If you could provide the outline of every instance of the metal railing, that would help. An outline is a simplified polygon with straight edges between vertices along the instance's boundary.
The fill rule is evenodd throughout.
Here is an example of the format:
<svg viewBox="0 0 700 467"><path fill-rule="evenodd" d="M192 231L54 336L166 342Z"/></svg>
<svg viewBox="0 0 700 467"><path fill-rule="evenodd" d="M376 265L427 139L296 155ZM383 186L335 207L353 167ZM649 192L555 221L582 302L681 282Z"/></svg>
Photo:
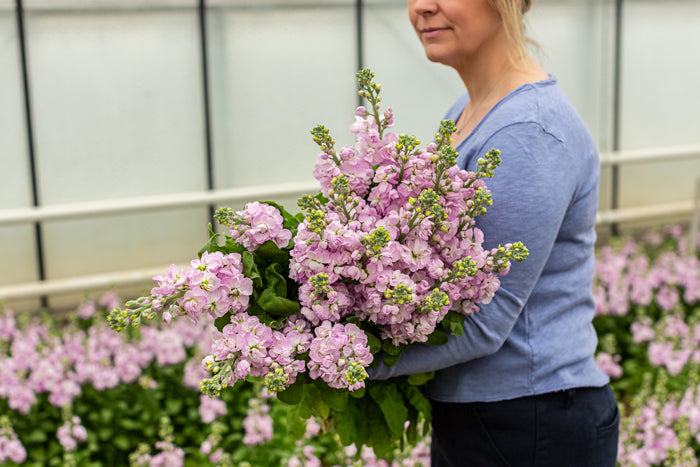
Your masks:
<svg viewBox="0 0 700 467"><path fill-rule="evenodd" d="M169 209L241 202L285 196L297 196L318 191L318 183L313 181L200 192L181 193L50 206L33 207L0 211L0 226L21 225L50 221L86 218ZM59 279L54 279L4 286L0 287L0 300L30 298L102 288L143 284L149 282L153 276L165 270L167 266L157 267ZM697 233L700 204L700 179L696 187L694 199L672 203L599 211L597 225L653 219L668 216L691 218L691 231ZM700 145L692 145L601 154L601 166L607 166L664 160L700 159Z"/></svg>

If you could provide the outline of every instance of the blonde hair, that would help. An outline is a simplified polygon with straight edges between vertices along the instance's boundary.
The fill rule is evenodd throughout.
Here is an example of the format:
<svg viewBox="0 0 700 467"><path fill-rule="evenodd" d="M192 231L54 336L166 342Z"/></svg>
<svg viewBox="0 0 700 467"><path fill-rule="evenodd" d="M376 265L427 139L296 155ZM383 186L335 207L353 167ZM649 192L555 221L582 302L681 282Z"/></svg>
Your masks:
<svg viewBox="0 0 700 467"><path fill-rule="evenodd" d="M533 42L525 36L524 14L531 8L532 0L489 0L489 3L496 9L502 20L504 27L506 37L509 45L514 53L511 59L516 60L527 55L526 45Z"/></svg>

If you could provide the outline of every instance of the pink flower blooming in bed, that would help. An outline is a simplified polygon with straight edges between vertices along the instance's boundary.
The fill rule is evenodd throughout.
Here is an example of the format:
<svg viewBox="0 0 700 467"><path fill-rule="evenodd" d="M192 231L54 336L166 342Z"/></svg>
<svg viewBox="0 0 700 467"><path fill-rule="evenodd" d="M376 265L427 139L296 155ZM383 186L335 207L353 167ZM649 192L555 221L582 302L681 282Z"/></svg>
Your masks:
<svg viewBox="0 0 700 467"><path fill-rule="evenodd" d="M270 407L260 399L255 398L248 401L249 407L246 413L246 417L243 421L243 426L245 434L243 438L243 443L249 446L259 445L272 439L273 435L273 420L269 413Z"/></svg>

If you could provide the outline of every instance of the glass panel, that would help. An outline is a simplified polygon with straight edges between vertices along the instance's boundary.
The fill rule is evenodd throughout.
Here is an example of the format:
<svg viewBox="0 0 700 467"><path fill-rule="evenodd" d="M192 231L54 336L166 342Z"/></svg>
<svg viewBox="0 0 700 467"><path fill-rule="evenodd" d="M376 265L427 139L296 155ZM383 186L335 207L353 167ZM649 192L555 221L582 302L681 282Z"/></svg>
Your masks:
<svg viewBox="0 0 700 467"><path fill-rule="evenodd" d="M527 32L539 47L535 46L534 55L548 72L556 76L559 84L566 93L586 123L595 139L600 151L609 151L612 145L610 129L612 124L612 102L614 35L614 2L599 0L584 2L570 0L536 2L526 17L528 21Z"/></svg>
<svg viewBox="0 0 700 467"><path fill-rule="evenodd" d="M30 9L26 13L41 203L46 205L187 191L198 191L206 188L198 22L195 8L155 11L104 9L77 11L59 8L77 2L55 2L56 10ZM206 234L206 208L184 211L166 221L158 215L136 215L111 221L102 218L86 221L48 223L45 228L47 276L53 278L164 262L169 249L175 261L184 245L199 245ZM190 255L197 249L183 248Z"/></svg>
<svg viewBox="0 0 700 467"><path fill-rule="evenodd" d="M622 121L621 142L623 149L630 149L690 144L700 144L700 109L697 104L700 100L700 63L696 46L700 41L700 3L695 1L627 1L624 9ZM621 171L621 206L630 206L692 199L695 181L700 175L700 159L689 161L664 162L627 165Z"/></svg>
<svg viewBox="0 0 700 467"><path fill-rule="evenodd" d="M196 256L197 251L207 241L207 213L202 209L193 208L148 214L144 213L76 220L54 221L46 223L45 248L48 253L47 275L52 278L88 275L106 272L175 264L187 263Z"/></svg>
<svg viewBox="0 0 700 467"><path fill-rule="evenodd" d="M3 1L0 5L0 88L0 139L2 143L2 183L0 183L0 209L11 209L28 207L32 205L28 157L26 139L25 118L18 41L15 12L8 1ZM36 257L34 247L34 228L29 226L10 226L0 227L0 262L3 266L0 270L0 286L36 280Z"/></svg>
<svg viewBox="0 0 700 467"><path fill-rule="evenodd" d="M322 8L316 5L269 2L234 2L232 6L211 8L208 18L211 65L212 101L216 187L221 188L311 180L314 162L319 151L309 131L320 122L328 127L340 146L350 141L349 125L354 121L356 56L356 40L353 6L333 3Z"/></svg>

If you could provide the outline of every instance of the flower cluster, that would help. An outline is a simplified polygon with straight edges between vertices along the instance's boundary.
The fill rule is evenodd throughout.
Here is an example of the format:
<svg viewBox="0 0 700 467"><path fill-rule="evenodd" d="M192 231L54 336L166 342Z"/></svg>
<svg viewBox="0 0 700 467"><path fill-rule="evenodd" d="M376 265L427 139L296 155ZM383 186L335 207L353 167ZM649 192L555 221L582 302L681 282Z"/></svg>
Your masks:
<svg viewBox="0 0 700 467"><path fill-rule="evenodd" d="M273 420L269 413L270 407L261 399L257 398L251 398L248 402L249 407L245 418L243 421L243 427L245 432L243 443L249 446L261 444L272 439L273 435Z"/></svg>
<svg viewBox="0 0 700 467"><path fill-rule="evenodd" d="M216 213L216 217L219 222L230 227L229 236L248 251L253 252L270 240L280 248L287 247L293 234L282 226L283 220L279 210L268 204L257 202L247 203L243 211L234 212L229 208L223 208Z"/></svg>
<svg viewBox="0 0 700 467"><path fill-rule="evenodd" d="M174 439L173 430L172 426L168 417L161 418L159 435L162 440L155 442L156 454L151 454L151 448L146 444L141 444L136 452L130 453L129 460L130 467L182 467L184 464L185 455L184 451L173 443Z"/></svg>
<svg viewBox="0 0 700 467"><path fill-rule="evenodd" d="M78 443L85 442L87 438L87 430L81 423L81 418L77 416L73 416L64 422L64 423L57 431L57 438L64 450L68 452L76 450Z"/></svg>
<svg viewBox="0 0 700 467"><path fill-rule="evenodd" d="M114 333L102 321L93 322L86 330L70 328L60 332L43 323L32 322L22 327L18 326L14 313L7 309L0 313L0 402L24 417L37 410L43 400L67 412L83 394L86 388L102 391L137 382L144 387L154 388L155 382L143 373L153 364L161 367L186 362L185 387L189 380L191 389L199 389L198 382L208 374L201 367L201 356L209 350L216 331L210 319L200 319L195 326L184 320L177 320L167 327L141 327L140 339L131 339L124 335ZM56 430L56 438L66 452L74 451L78 443L85 441L87 432L78 416L67 416L65 423ZM221 400L203 397L199 410L204 423L208 423L214 418L226 413L226 407ZM0 431L0 443L10 459L18 457L22 444L11 432L9 425L4 424ZM87 301L78 307L82 318L90 318L95 312L84 313L95 306L95 302ZM98 300L102 305L115 305L111 298ZM188 352L194 355L188 360Z"/></svg>
<svg viewBox="0 0 700 467"><path fill-rule="evenodd" d="M189 268L182 270L172 264L164 274L153 277L158 285L151 290L151 295L126 303L127 307L123 310L116 308L109 314L108 321L113 329L120 330L129 325L136 326L140 323L141 316L154 317L156 312L162 311L164 321L169 322L173 316L186 314L194 320L204 313L208 313L214 317L220 317L229 312L241 311L246 309L253 290L252 280L244 276L240 253L224 254L218 251L212 253L204 252L200 258L192 260Z"/></svg>
<svg viewBox="0 0 700 467"><path fill-rule="evenodd" d="M279 391L295 382L297 374L305 370L305 362L295 357L308 351L311 340L308 324L300 319L289 319L280 332L261 322L257 316L251 316L244 312L240 312L231 317L231 322L223 327L220 338L216 339L212 345L212 353L204 359L204 363L213 376L204 380L200 384L204 393L214 396L218 395L220 390L250 376L263 377L268 388L273 391Z"/></svg>
<svg viewBox="0 0 700 467"><path fill-rule="evenodd" d="M336 322L351 314L378 327L381 339L390 339L394 345L425 342L450 309L467 315L477 311L476 303L488 303L500 284L496 273L507 273L511 260L523 260L528 254L521 243L510 244L488 251L482 247L483 235L474 225L474 218L484 213L491 200L482 178L490 176L500 163L499 151L493 150L480 159L478 173L464 171L455 166L456 153L449 143L454 126L452 122L443 122L435 142L422 151L416 138L383 131L394 124L391 110L379 115L360 106L352 130L357 136L357 145L337 151L327 129L319 125L312 133L323 151L318 157L314 173L328 202L309 196L302 198L300 205L308 214L299 226L291 253L290 277L301 284L299 295L303 316L315 325L325 320ZM363 90L372 102L377 100L378 90L370 88Z"/></svg>
<svg viewBox="0 0 700 467"><path fill-rule="evenodd" d="M631 402L632 412L622 420L618 461L621 466L648 467L661 465L698 466L698 460L692 445L700 442L700 385L696 382L684 392L680 398L670 396L665 386L666 380L662 377L656 383L652 389L648 377L638 393Z"/></svg>
<svg viewBox="0 0 700 467"><path fill-rule="evenodd" d="M652 258L643 250L642 245L632 240L628 241L620 248L609 245L602 247L595 267L596 277L594 288L596 303L596 314L620 316L625 315L635 306L649 307L652 303L665 312L671 311L681 302L692 304L700 302L700 259L686 254L686 242L674 228L668 233L673 235L678 244L672 249L664 249ZM661 241L654 236L648 235L657 242ZM649 245L648 239L643 245Z"/></svg>
<svg viewBox="0 0 700 467"><path fill-rule="evenodd" d="M27 452L21 442L17 437L11 425L9 420L5 415L0 418L0 464L4 464L8 460L15 463L21 463L25 461L27 456Z"/></svg>
<svg viewBox="0 0 700 467"><path fill-rule="evenodd" d="M342 324L333 324L329 321L324 321L321 325L316 327L314 332L316 337L311 341L309 355L309 373L312 379L320 378L333 388L347 388L352 391L364 386L362 383L367 376L365 368L372 362L373 357L368 348L366 335L354 323Z"/></svg>

